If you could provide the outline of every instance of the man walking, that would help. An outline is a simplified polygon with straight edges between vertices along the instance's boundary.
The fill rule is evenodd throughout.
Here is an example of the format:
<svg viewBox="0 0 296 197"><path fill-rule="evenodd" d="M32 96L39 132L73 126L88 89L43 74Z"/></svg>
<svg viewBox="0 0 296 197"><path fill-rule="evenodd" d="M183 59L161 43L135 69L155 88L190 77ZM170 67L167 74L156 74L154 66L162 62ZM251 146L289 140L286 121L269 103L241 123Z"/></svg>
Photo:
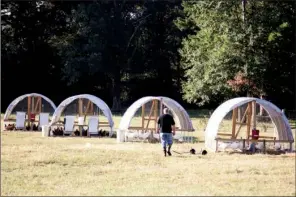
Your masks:
<svg viewBox="0 0 296 197"><path fill-rule="evenodd" d="M164 108L163 112L164 114L159 117L158 122L158 134L160 130L160 137L165 157L168 152L169 157L170 156L172 155L170 151L171 147L173 143L173 135L175 135L175 123L173 117L169 114L168 113L168 109L166 108ZM166 151L166 147L168 144L168 151Z"/></svg>

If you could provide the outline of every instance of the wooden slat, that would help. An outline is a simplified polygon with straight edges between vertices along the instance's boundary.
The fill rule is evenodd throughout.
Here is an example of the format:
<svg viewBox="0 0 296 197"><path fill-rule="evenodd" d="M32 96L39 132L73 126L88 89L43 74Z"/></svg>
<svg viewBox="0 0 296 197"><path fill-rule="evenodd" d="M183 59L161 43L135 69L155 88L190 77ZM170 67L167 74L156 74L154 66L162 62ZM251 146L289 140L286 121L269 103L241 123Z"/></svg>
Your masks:
<svg viewBox="0 0 296 197"><path fill-rule="evenodd" d="M35 111L35 98L33 95L31 98L31 106L32 110L31 108L31 113L33 114L37 113Z"/></svg>
<svg viewBox="0 0 296 197"><path fill-rule="evenodd" d="M39 102L40 100L39 104L39 108L38 113L41 113L42 109L42 99L43 98L39 97Z"/></svg>
<svg viewBox="0 0 296 197"><path fill-rule="evenodd" d="M80 97L80 99L78 99L78 112L79 116L82 116L83 114L83 101Z"/></svg>
<svg viewBox="0 0 296 197"><path fill-rule="evenodd" d="M241 120L241 110L242 112L241 107L238 107L237 121L238 122L242 121Z"/></svg>
<svg viewBox="0 0 296 197"><path fill-rule="evenodd" d="M37 110L39 106L39 97L36 97L36 101L37 102L33 104L33 110L36 115L37 111ZM33 100L34 102L35 100L35 99Z"/></svg>
<svg viewBox="0 0 296 197"><path fill-rule="evenodd" d="M99 123L99 127L110 127L110 125L100 125Z"/></svg>
<svg viewBox="0 0 296 197"><path fill-rule="evenodd" d="M16 121L16 119L11 118L3 120L4 122L9 121Z"/></svg>
<svg viewBox="0 0 296 197"><path fill-rule="evenodd" d="M276 139L276 137L266 136L259 136L259 139L265 139L263 138L270 139Z"/></svg>
<svg viewBox="0 0 296 197"><path fill-rule="evenodd" d="M232 136L232 134L228 133L217 133L217 135L228 136Z"/></svg>
<svg viewBox="0 0 296 197"><path fill-rule="evenodd" d="M93 115L94 113L94 107L93 102L91 102L90 107L90 114Z"/></svg>
<svg viewBox="0 0 296 197"><path fill-rule="evenodd" d="M109 122L98 122L101 124L109 124Z"/></svg>
<svg viewBox="0 0 296 197"><path fill-rule="evenodd" d="M259 140L260 138L264 138L273 139L277 137L269 136L260 136L259 134ZM249 137L252 137L252 135L249 135Z"/></svg>
<svg viewBox="0 0 296 197"><path fill-rule="evenodd" d="M238 108L234 108L236 109L233 109L232 116L232 136L231 134L232 138L235 138L236 125L236 121Z"/></svg>

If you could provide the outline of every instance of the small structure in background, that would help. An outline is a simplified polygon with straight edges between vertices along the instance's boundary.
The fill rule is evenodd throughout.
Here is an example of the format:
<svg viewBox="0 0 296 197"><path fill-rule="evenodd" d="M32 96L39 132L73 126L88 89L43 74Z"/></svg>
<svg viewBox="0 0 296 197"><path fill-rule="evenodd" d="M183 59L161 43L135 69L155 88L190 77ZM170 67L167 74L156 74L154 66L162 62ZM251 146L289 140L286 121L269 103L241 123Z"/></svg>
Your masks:
<svg viewBox="0 0 296 197"><path fill-rule="evenodd" d="M264 152L266 151L266 143L271 143L274 149L279 149L276 147L284 147L279 144L286 143L290 144L289 150L291 151L294 140L291 128L288 120L285 115L280 109L270 102L261 99L249 97L239 97L226 101L217 108L209 119L205 133L205 146L211 151L218 151L220 149L224 150L228 148L233 149L239 149L242 151L248 150L247 147L251 142L251 147L254 151L255 148ZM274 127L274 132L270 136L262 133L268 133L267 131L261 132L257 129L256 104L260 105L260 109L263 108L267 112ZM225 116L232 111L231 129L227 132L219 132L219 126ZM238 108L243 105L247 105L246 109L242 118L238 122L237 116ZM239 134L244 125L245 134ZM255 128L252 131L251 128Z"/></svg>
<svg viewBox="0 0 296 197"><path fill-rule="evenodd" d="M15 125L13 129L20 130L35 130L33 131L41 130L41 127L48 124L50 120L50 114L53 114L56 108L55 104L47 97L41 94L35 93L29 93L31 94L26 94L18 97L12 101L6 110L4 117L4 123L5 127L4 130L12 128L10 125Z"/></svg>
<svg viewBox="0 0 296 197"><path fill-rule="evenodd" d="M193 132L194 130L190 117L182 106L174 100L167 97L160 97L162 96L155 97L151 96L147 96L140 99L134 102L127 110L124 114L120 122L118 130L118 142L128 141L133 140L147 140L152 142L155 141L159 141L159 135L156 131L157 127L157 123L158 117L162 114L162 110L164 106L170 110L171 114L174 118L176 125L176 134L174 137L175 140L181 141L193 141L193 136L186 136L186 132ZM130 124L134 116L140 116L140 120L136 126ZM141 112L136 115L136 111Z"/></svg>
<svg viewBox="0 0 296 197"><path fill-rule="evenodd" d="M112 118L112 114L109 107L104 101L97 97L93 95L86 94L83 94L70 97L61 102L61 103L56 109L54 113L51 121L49 125L52 135L73 135L88 136L93 135L104 136L108 135L110 138L113 134L114 123ZM106 128L104 127L109 127L109 131L104 131L100 128ZM102 111L103 116L100 117L100 111ZM101 120L105 118L107 119L107 121ZM74 127L78 127L76 131ZM101 129L99 132L99 128Z"/></svg>

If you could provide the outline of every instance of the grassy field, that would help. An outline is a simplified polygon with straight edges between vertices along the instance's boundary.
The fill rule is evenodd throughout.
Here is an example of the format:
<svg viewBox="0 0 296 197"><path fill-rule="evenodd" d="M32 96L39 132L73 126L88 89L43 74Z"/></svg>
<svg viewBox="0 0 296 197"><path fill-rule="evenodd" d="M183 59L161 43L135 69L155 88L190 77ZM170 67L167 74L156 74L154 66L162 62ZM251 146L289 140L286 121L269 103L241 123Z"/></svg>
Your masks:
<svg viewBox="0 0 296 197"><path fill-rule="evenodd" d="M173 152L173 157L164 157L161 149L160 144L136 143L117 144L115 139L104 138L59 137L43 138L40 132L1 132L1 196L48 195L89 195L93 196L108 195L159 196L192 195L196 196L207 195L215 195L278 196L295 196L295 153L282 155L265 155L261 154L249 155L222 153L210 153L204 156L184 153L180 155ZM198 151L205 146L203 142L194 144L174 144L173 150L180 152L188 152L190 148L194 148ZM193 124L197 131L193 134L203 141L204 134L203 130L206 120L198 118L192 118ZM117 128L120 120L120 116L115 116L114 121ZM230 121L225 121L225 130Z"/></svg>

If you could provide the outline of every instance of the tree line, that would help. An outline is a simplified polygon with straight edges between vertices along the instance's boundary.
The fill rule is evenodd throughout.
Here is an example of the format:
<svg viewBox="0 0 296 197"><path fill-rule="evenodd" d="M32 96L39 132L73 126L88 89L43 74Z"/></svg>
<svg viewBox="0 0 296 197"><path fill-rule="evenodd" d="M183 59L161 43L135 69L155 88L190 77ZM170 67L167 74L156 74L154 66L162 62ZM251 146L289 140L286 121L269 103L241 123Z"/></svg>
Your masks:
<svg viewBox="0 0 296 197"><path fill-rule="evenodd" d="M295 108L295 1L276 1L234 0L174 1L144 0L133 1L121 0L88 1L2 1L1 5L2 93L2 112L13 99L22 94L33 92L44 94L58 104L67 97L83 93L94 94L102 99L115 110L120 110L123 106L127 106L141 97L150 95L171 97L187 107L197 107L212 108L227 99L238 96L264 96L283 108Z"/></svg>

